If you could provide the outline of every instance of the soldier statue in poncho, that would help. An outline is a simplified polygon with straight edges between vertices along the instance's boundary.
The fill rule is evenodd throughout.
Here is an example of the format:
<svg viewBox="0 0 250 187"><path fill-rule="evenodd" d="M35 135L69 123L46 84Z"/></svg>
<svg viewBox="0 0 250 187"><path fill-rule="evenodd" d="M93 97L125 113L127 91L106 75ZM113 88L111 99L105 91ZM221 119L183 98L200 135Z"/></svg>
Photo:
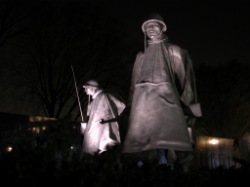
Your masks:
<svg viewBox="0 0 250 187"><path fill-rule="evenodd" d="M88 119L87 123L81 123L81 131L84 136L83 144L82 149L82 155L87 154L93 155L96 154L100 154L108 150L114 146L121 143L118 117L121 114L125 107L125 105L122 100L119 99L112 94L108 93L102 89L100 87L99 83L95 80L88 80L83 86L87 95L90 97L88 105L88 109L87 113Z"/></svg>
<svg viewBox="0 0 250 187"><path fill-rule="evenodd" d="M142 30L145 36L145 47L144 52L138 52L133 69L129 101L128 106L131 106L128 128L123 145L123 153L135 153L153 150L157 150L159 158L159 164L168 164L167 158L164 158L166 150L182 153L188 153L193 151L192 142L188 131L188 127L193 127L195 118L201 116L200 106L197 100L195 80L191 59L187 51L176 45L170 43L167 36L163 33L168 29L163 19L159 14L152 14L142 23Z"/></svg>

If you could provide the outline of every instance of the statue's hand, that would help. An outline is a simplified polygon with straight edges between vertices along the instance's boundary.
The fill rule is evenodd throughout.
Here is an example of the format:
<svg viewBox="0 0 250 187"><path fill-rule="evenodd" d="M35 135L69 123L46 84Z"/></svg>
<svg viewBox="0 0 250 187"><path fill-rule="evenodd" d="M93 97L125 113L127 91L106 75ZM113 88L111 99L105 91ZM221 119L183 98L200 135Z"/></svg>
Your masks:
<svg viewBox="0 0 250 187"><path fill-rule="evenodd" d="M86 127L87 123L85 123L81 122L81 124L80 129L82 134L84 134Z"/></svg>

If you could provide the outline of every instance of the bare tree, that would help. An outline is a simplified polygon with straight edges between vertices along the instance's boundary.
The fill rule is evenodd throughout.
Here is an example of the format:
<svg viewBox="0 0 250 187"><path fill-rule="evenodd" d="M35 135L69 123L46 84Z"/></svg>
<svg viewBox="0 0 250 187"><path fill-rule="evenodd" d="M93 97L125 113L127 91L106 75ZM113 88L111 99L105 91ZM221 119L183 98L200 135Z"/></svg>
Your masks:
<svg viewBox="0 0 250 187"><path fill-rule="evenodd" d="M21 4L17 1L13 0L2 0L0 3L0 54L1 58L0 69L0 95L3 102L1 103L4 111L7 96L11 90L10 85L13 80L11 80L12 76L10 76L12 62L14 55L12 55L12 48L15 44L14 41L19 37L29 28L28 19L31 12L27 9Z"/></svg>
<svg viewBox="0 0 250 187"><path fill-rule="evenodd" d="M250 119L249 115L250 105L250 87L249 83L250 81L250 77L249 72L250 66L248 65L241 64L236 61L233 61L229 63L228 68L228 77L231 81L230 82L230 89L227 90L228 93L228 97L225 115L224 118L223 129L225 133L225 136L231 138L237 138L243 136L243 134L250 131Z"/></svg>
<svg viewBox="0 0 250 187"><path fill-rule="evenodd" d="M243 65L234 60L219 67L203 67L197 70L197 84L199 96L199 99L202 105L203 115L202 119L198 121L197 128L205 129L205 131L208 135L229 138L234 138L242 136L245 132L249 131L250 119L248 114L250 107L250 96L249 98L250 90L249 83L250 79L249 72L249 66Z"/></svg>
<svg viewBox="0 0 250 187"><path fill-rule="evenodd" d="M96 7L87 6L83 3L80 7L73 4L61 4L61 5L50 3L40 5L33 17L35 21L27 32L25 37L21 41L20 49L22 49L22 55L21 60L26 62L26 68L22 67L21 76L22 84L27 87L27 94L32 96L31 100L35 106L40 106L43 114L50 117L62 118L68 116L75 118L79 118L79 112L74 85L73 78L70 66L73 65L79 90L80 92L82 83L89 78L95 78L104 84L119 83L122 88L123 82L127 78L122 77L124 70L122 67L127 64L123 58L122 53L125 46L120 36L124 30L121 23L116 22L100 8L96 10ZM87 97L81 92L80 95L84 110L87 103ZM95 11L100 11L96 15Z"/></svg>
<svg viewBox="0 0 250 187"><path fill-rule="evenodd" d="M28 27L27 20L29 17L30 13L29 11L25 9L25 7L18 3L18 1L13 0L9 0L7 1L1 1L0 4L0 47L1 47L7 43L11 39L24 33L24 32Z"/></svg>

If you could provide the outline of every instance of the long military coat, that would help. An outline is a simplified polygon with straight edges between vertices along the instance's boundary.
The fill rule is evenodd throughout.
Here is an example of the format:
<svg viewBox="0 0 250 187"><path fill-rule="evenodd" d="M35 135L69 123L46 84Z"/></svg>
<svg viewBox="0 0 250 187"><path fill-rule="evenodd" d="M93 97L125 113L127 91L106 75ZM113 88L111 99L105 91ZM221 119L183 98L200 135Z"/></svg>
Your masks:
<svg viewBox="0 0 250 187"><path fill-rule="evenodd" d="M158 43L149 44L144 53L138 53L133 70L130 94L131 109L130 114L128 128L123 146L123 152L127 153L138 152L160 148L167 149L171 149L183 151L192 151L192 146L187 128L188 126L186 118L188 117L184 114L183 107L187 107L197 103L195 84L195 78L193 72L192 63L187 51L182 49L178 46L169 43L164 39Z"/></svg>
<svg viewBox="0 0 250 187"><path fill-rule="evenodd" d="M84 133L83 148L83 153L93 154L102 152L108 150L109 146L112 146L121 142L120 137L119 126L117 118L125 108L125 104L113 96L105 92L101 91L93 100L88 107L88 113L89 119Z"/></svg>

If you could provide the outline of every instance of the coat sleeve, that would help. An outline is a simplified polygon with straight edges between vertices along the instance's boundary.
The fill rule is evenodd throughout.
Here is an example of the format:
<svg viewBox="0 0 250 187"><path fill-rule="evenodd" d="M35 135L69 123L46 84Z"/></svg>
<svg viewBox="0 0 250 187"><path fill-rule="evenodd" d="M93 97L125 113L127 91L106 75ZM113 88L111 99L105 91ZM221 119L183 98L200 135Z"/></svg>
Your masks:
<svg viewBox="0 0 250 187"><path fill-rule="evenodd" d="M196 82L195 75L193 67L191 58L190 58L189 54L185 49L183 52L183 59L185 62L185 76L186 78L184 88L181 97L182 102L187 106L187 109L185 110L188 110L192 116L197 117L201 117L202 115L200 104L198 101L196 87Z"/></svg>
<svg viewBox="0 0 250 187"><path fill-rule="evenodd" d="M114 114L114 117L116 117L120 115L122 113L126 106L123 101L122 101L113 95L109 94L107 94L107 96L109 100L109 104L110 110L112 110ZM115 111L117 112L114 112Z"/></svg>
<svg viewBox="0 0 250 187"><path fill-rule="evenodd" d="M175 78L176 87L178 91L183 107L185 115L188 116L197 117L201 117L202 115L200 105L197 98L196 85L196 81L193 67L191 58L190 57L188 51L177 46L175 46L171 48L172 52L174 74Z"/></svg>

